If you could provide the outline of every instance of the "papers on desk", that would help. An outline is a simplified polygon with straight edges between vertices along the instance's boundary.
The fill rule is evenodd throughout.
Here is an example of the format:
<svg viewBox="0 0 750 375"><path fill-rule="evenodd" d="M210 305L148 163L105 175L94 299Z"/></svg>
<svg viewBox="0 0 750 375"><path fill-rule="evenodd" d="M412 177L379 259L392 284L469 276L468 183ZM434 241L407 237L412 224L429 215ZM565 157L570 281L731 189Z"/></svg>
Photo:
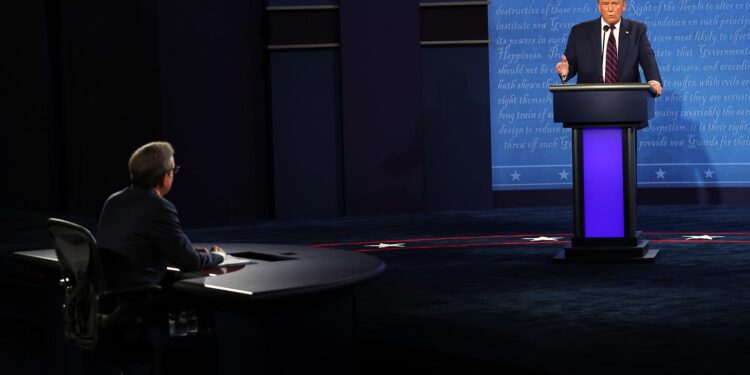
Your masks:
<svg viewBox="0 0 750 375"><path fill-rule="evenodd" d="M233 265L257 263L252 260L251 259L233 256L230 254L226 254L226 255L223 262L218 265L219 267L224 266Z"/></svg>
<svg viewBox="0 0 750 375"><path fill-rule="evenodd" d="M229 254L226 254L223 262L213 268L220 268L226 266L240 265L247 264L253 264L258 263L252 259L241 257L233 256ZM167 270L174 272L182 272L179 268L172 266L168 266ZM209 274L212 276L216 276L216 274ZM200 272L199 270L195 272Z"/></svg>

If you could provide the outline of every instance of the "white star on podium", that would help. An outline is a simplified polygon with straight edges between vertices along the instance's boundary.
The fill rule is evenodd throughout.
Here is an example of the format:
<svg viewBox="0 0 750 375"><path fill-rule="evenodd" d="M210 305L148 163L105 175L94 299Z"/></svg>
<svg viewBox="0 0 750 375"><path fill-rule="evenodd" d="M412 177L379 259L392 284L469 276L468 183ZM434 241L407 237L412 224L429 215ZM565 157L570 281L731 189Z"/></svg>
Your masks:
<svg viewBox="0 0 750 375"><path fill-rule="evenodd" d="M510 174L511 178L512 176L512 181L520 181L520 178L521 174L514 170L514 173Z"/></svg>
<svg viewBox="0 0 750 375"><path fill-rule="evenodd" d="M560 176L560 180L568 180L569 173L564 169L562 171L557 174Z"/></svg>
<svg viewBox="0 0 750 375"><path fill-rule="evenodd" d="M715 173L715 171L714 171L709 168L705 171L702 172L705 174L705 179L713 179L713 177Z"/></svg>

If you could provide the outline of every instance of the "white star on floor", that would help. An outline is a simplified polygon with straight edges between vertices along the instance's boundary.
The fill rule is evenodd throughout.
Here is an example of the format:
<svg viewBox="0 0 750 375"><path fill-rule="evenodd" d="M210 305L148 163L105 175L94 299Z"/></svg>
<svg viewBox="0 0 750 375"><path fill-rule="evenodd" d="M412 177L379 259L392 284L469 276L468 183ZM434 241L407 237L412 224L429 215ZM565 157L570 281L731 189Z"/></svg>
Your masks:
<svg viewBox="0 0 750 375"><path fill-rule="evenodd" d="M529 238L522 238L531 242L551 241L557 241L565 237L553 237L539 236L541 237Z"/></svg>
<svg viewBox="0 0 750 375"><path fill-rule="evenodd" d="M686 238L686 240L712 240L715 238L722 238L725 236L717 236L705 235L702 235L698 236L682 236Z"/></svg>
<svg viewBox="0 0 750 375"><path fill-rule="evenodd" d="M520 181L520 178L521 174L514 170L514 173L510 174L511 178L512 176L512 181Z"/></svg>
<svg viewBox="0 0 750 375"><path fill-rule="evenodd" d="M662 168L659 168L659 170L655 172L657 177L657 179L665 179L665 176L667 172L662 170Z"/></svg>
<svg viewBox="0 0 750 375"><path fill-rule="evenodd" d="M559 177L560 175L560 180L568 180L569 173L568 173L565 169L558 173Z"/></svg>
<svg viewBox="0 0 750 375"><path fill-rule="evenodd" d="M713 179L713 177L715 173L715 171L714 171L709 168L705 171L702 172L705 174L705 179Z"/></svg>
<svg viewBox="0 0 750 375"><path fill-rule="evenodd" d="M367 247L375 247L380 249L387 248L402 248L406 245L403 243L394 243L390 244L386 243L381 243L377 244L365 245Z"/></svg>

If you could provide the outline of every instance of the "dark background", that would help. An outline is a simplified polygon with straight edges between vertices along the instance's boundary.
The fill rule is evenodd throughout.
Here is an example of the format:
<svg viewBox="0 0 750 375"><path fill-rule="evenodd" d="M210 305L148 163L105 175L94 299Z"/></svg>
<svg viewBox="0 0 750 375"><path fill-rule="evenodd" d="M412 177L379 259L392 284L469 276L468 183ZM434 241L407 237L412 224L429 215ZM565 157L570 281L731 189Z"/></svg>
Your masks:
<svg viewBox="0 0 750 375"><path fill-rule="evenodd" d="M186 169L172 198L177 201L191 200L184 213L199 219L225 221L272 216L268 121L266 117L265 70L262 33L262 3L237 1L184 2L166 1L13 1L3 6L5 50L3 77L5 94L3 128L2 206L6 208L60 211L78 215L95 215L108 195L128 185L127 161L130 153L142 143L161 139L173 142L178 163Z"/></svg>
<svg viewBox="0 0 750 375"><path fill-rule="evenodd" d="M175 146L177 163L184 167L169 198L179 206L186 225L223 224L277 218L306 218L492 207L489 173L489 123L486 44L420 48L420 8L417 1L341 1L338 9L326 10L275 11L262 1L221 0L215 1L140 0L106 1L13 0L2 5L3 64L2 158L0 203L4 209L31 210L94 217L109 194L128 185L127 160L133 149L152 140L167 140ZM298 43L314 44L327 37L333 46L269 49L269 38L276 44Z"/></svg>

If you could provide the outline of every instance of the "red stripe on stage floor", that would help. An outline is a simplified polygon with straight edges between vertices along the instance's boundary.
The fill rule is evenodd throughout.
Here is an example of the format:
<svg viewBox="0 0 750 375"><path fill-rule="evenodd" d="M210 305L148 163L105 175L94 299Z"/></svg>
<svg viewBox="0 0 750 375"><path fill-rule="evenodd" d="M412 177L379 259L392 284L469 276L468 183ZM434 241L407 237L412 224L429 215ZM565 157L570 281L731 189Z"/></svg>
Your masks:
<svg viewBox="0 0 750 375"><path fill-rule="evenodd" d="M392 251L415 250L435 249L458 248L481 247L491 246L522 245L551 245L549 244L562 245L568 242L545 241L547 242L540 241L538 242L506 242L484 243L470 243L462 244L440 245L406 247L392 248L394 247L379 249L358 249L354 251L366 253L373 252Z"/></svg>
<svg viewBox="0 0 750 375"><path fill-rule="evenodd" d="M696 239L692 240L686 239L681 240L651 240L648 242L657 243L746 243L750 244L750 240L700 240Z"/></svg>
<svg viewBox="0 0 750 375"><path fill-rule="evenodd" d="M704 231L702 232L644 232L643 235L743 235L750 236L750 232L708 232Z"/></svg>
<svg viewBox="0 0 750 375"><path fill-rule="evenodd" d="M350 242L315 244L311 246L320 247L357 246L366 245L404 243L451 241L473 240L506 238L511 239L515 238L560 237L572 237L571 233L542 234L538 233L517 234L474 236L430 237L421 238L378 240ZM501 242L465 243L403 247L395 247L364 249L354 250L360 252L375 252L405 250L422 250L429 249L462 248L523 245L536 245L565 244L570 241L505 241ZM644 236L678 236L701 235L732 236L750 236L750 232L703 232L643 232ZM750 240L716 239L711 240L693 239L649 239L653 243L723 243L750 244Z"/></svg>
<svg viewBox="0 0 750 375"><path fill-rule="evenodd" d="M355 242L331 243L310 245L316 247L329 247L353 245L364 245L382 243L408 243L417 242L438 241L461 240L488 239L495 238L533 237L540 237L544 236L548 237L552 236L559 237L568 237L572 235L571 233L566 233L562 234L526 234L504 235L471 236L444 237L424 238L390 240L379 240Z"/></svg>
<svg viewBox="0 0 750 375"><path fill-rule="evenodd" d="M439 249L458 248L485 247L498 246L529 245L563 245L568 243L568 241L550 241L528 242L509 241L507 242L481 243L453 244L447 245L413 246L415 247L393 247L378 249L358 249L354 251L365 253L390 251L419 250ZM725 243L739 243L750 244L750 240L649 240L653 243L714 243L718 244Z"/></svg>

